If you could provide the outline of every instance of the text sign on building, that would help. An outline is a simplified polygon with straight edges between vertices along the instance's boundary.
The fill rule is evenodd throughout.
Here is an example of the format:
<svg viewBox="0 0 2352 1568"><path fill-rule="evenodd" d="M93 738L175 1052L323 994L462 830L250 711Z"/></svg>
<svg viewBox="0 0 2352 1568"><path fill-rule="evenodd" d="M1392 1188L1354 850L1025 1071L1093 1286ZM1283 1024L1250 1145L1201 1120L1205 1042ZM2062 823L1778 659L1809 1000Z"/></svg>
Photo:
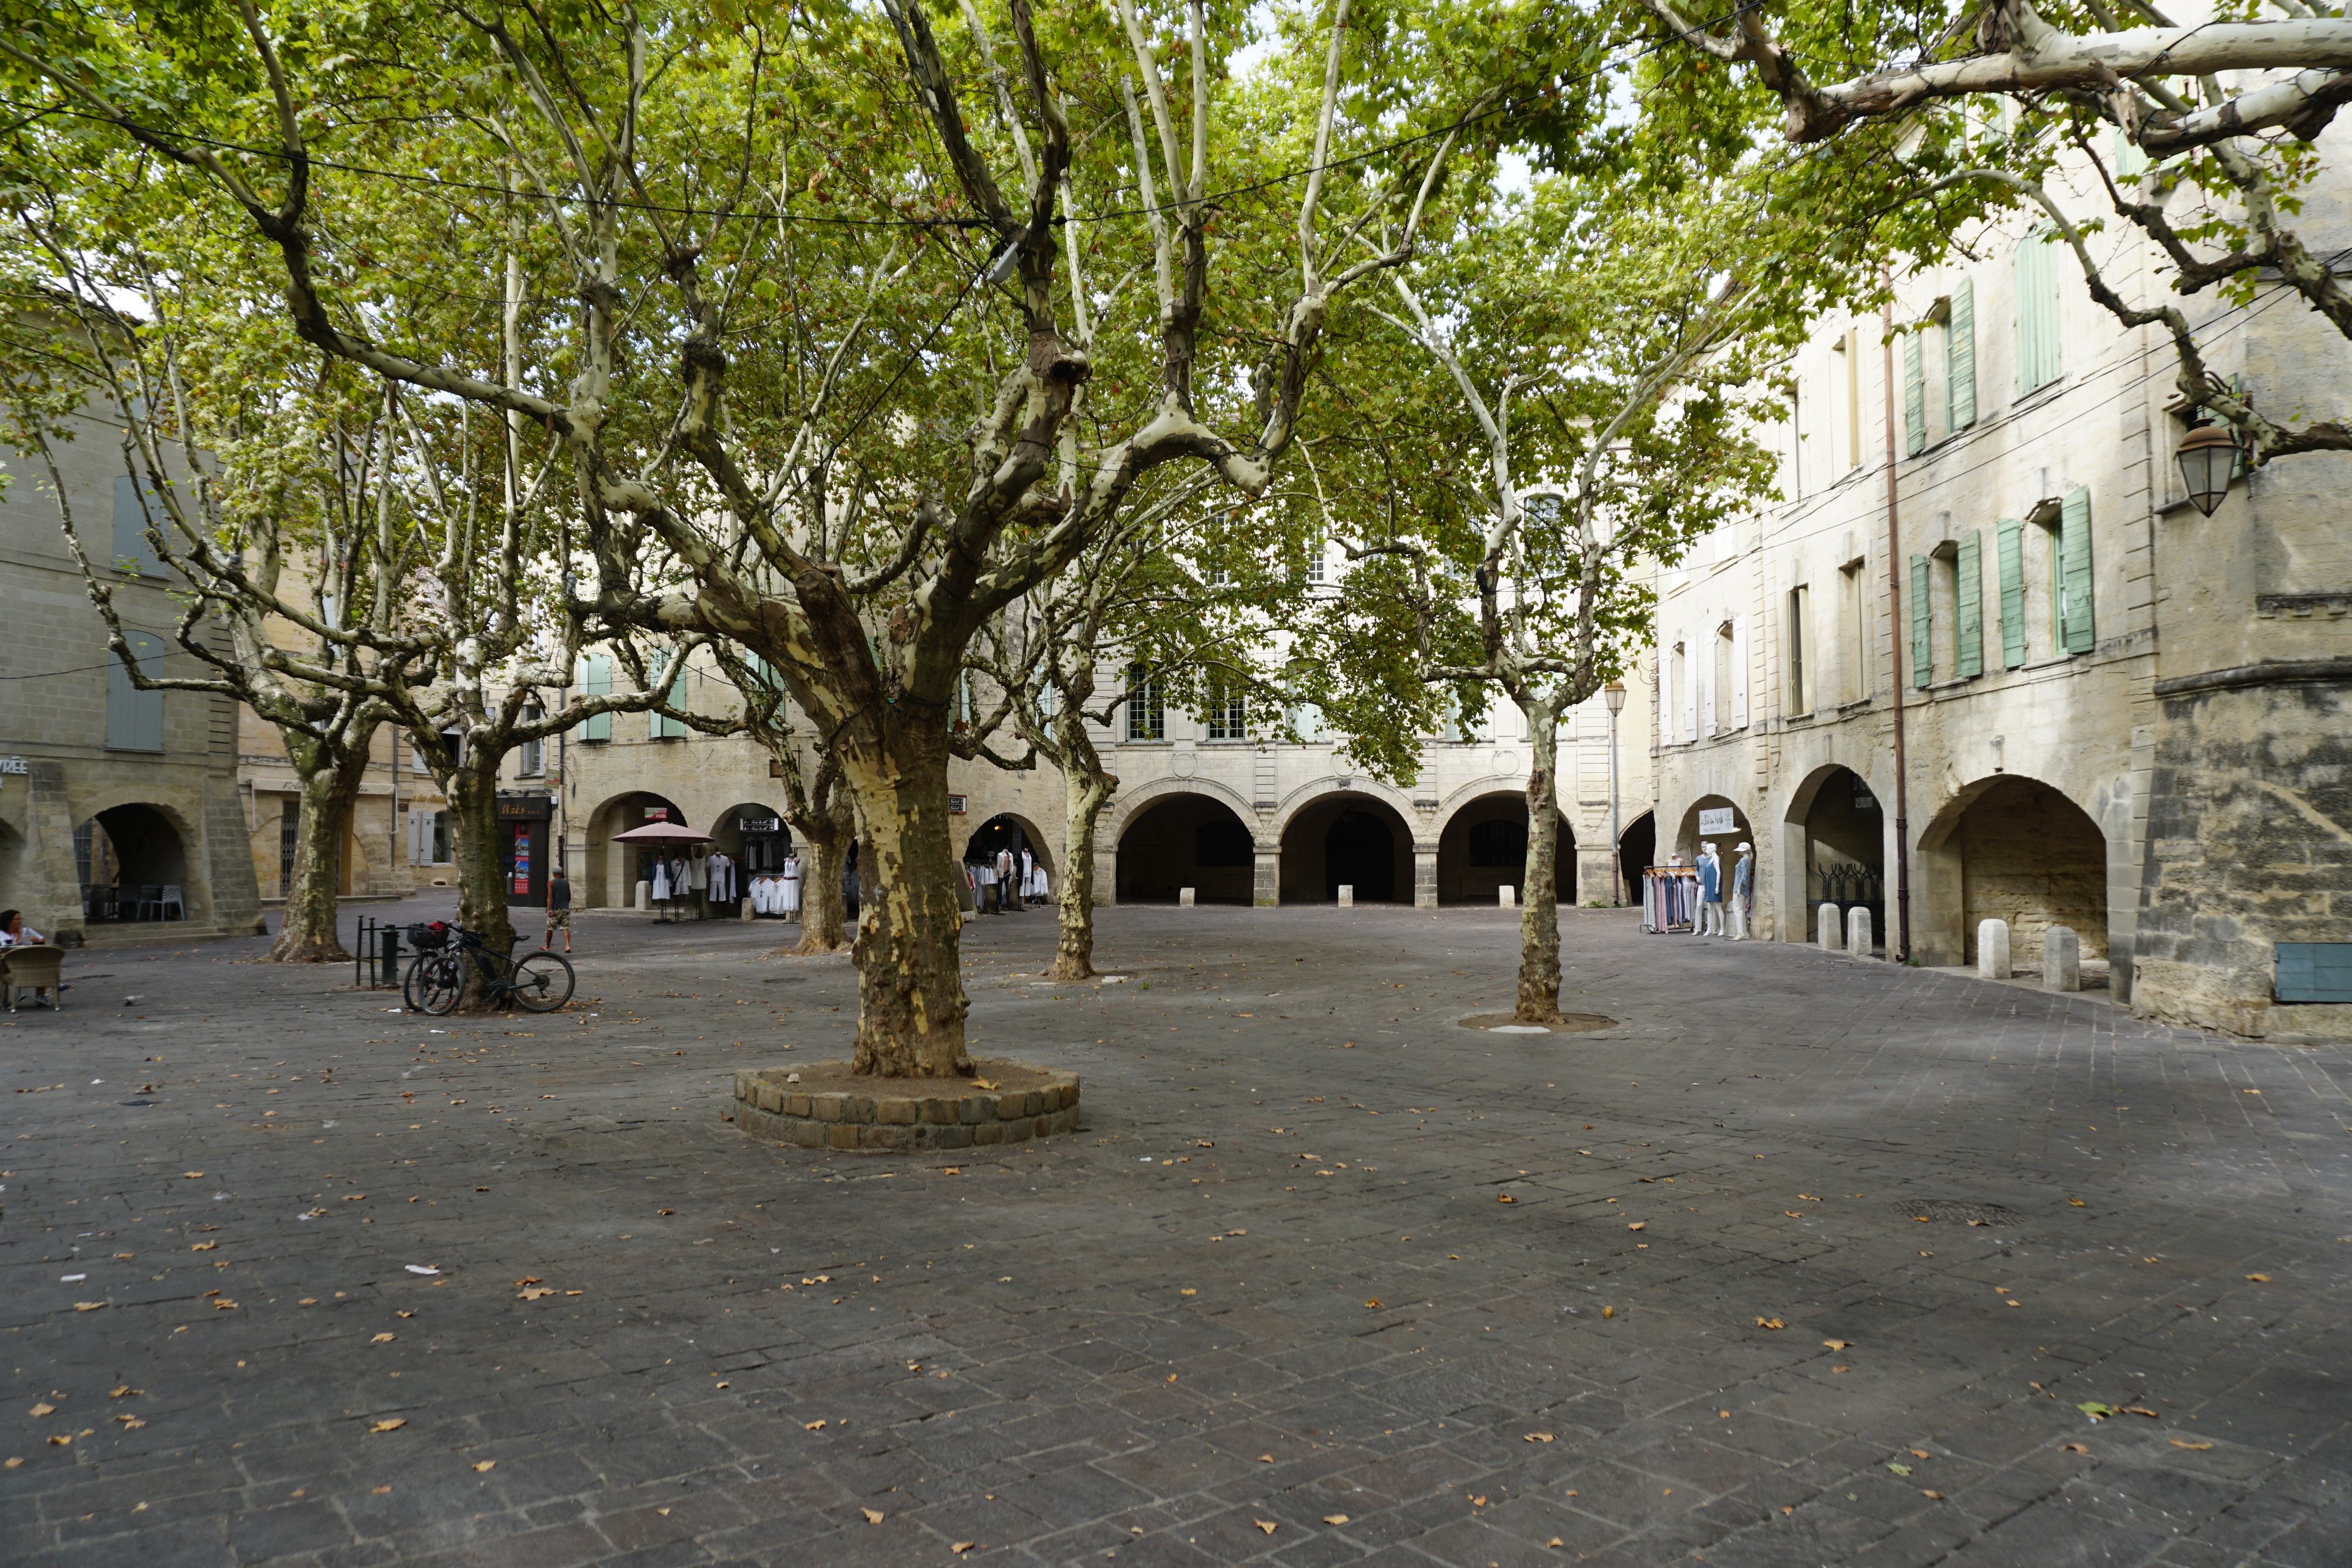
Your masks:
<svg viewBox="0 0 2352 1568"><path fill-rule="evenodd" d="M0 757L0 774L29 774L29 765L27 758L19 757Z"/></svg>
<svg viewBox="0 0 2352 1568"><path fill-rule="evenodd" d="M1699 813L1697 831L1702 834L1726 834L1735 832L1735 812L1731 808L1702 810Z"/></svg>
<svg viewBox="0 0 2352 1568"><path fill-rule="evenodd" d="M967 810L967 796L961 794L950 794L948 798L948 809L950 814L965 814Z"/></svg>
<svg viewBox="0 0 2352 1568"><path fill-rule="evenodd" d="M740 832L751 835L774 834L781 832L782 825L780 817L740 817L739 821Z"/></svg>

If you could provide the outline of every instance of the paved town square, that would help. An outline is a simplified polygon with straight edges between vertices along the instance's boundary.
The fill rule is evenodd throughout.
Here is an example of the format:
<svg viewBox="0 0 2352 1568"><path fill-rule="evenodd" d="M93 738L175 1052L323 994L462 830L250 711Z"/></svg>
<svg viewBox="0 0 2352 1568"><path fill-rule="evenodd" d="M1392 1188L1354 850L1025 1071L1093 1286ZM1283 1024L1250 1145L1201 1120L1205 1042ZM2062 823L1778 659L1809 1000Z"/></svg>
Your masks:
<svg viewBox="0 0 2352 1568"><path fill-rule="evenodd" d="M64 1007L5 1020L5 1292L10 1392L0 1556L13 1564L1118 1563L2253 1564L2315 1568L2352 1562L2352 1396L2345 1057L2150 1026L2105 1002L1780 946L1644 936L1630 910L1564 914L1565 1008L1615 1019L1594 1033L1492 1033L1456 1021L1507 1009L1517 935L1508 911L1104 909L1101 985L1040 984L1052 918L984 918L965 937L974 1054L1075 1069L1086 1083L1078 1134L953 1155L830 1155L754 1142L728 1122L736 1069L819 1061L846 1048L855 1003L848 961L775 956L772 925L581 920L582 998L562 1013L425 1019L337 969L259 965L264 937L77 955Z"/></svg>

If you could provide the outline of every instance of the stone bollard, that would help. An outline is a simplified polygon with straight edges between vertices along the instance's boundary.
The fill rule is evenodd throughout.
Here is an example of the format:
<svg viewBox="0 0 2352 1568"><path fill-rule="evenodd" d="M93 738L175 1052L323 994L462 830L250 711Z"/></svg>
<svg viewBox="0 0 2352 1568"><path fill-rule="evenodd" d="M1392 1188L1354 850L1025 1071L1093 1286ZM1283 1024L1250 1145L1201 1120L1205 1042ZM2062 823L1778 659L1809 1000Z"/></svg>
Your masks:
<svg viewBox="0 0 2352 1568"><path fill-rule="evenodd" d="M2078 934L2071 928L2062 925L2052 925L2044 932L2042 957L2042 988L2052 991L2074 992L2081 990L2080 944Z"/></svg>
<svg viewBox="0 0 2352 1568"><path fill-rule="evenodd" d="M635 907L640 911L650 911L650 881L640 880L635 883Z"/></svg>
<svg viewBox="0 0 2352 1568"><path fill-rule="evenodd" d="M755 910L753 902L746 891L739 899L740 918L744 921L752 921L755 917Z"/></svg>
<svg viewBox="0 0 2352 1568"><path fill-rule="evenodd" d="M1498 907L1507 908L1516 907L1516 888L1511 885L1507 884L1497 887Z"/></svg>
<svg viewBox="0 0 2352 1568"><path fill-rule="evenodd" d="M1337 889L1337 904L1339 907L1352 908L1354 904L1354 888L1352 884L1339 884Z"/></svg>
<svg viewBox="0 0 2352 1568"><path fill-rule="evenodd" d="M1847 910L1846 942L1847 956L1851 958L1867 960L1873 957L1874 937L1871 914L1866 906L1856 905Z"/></svg>
<svg viewBox="0 0 2352 1568"><path fill-rule="evenodd" d="M1819 906L1817 920L1817 945L1822 951L1836 952L1842 945L1839 908L1834 903L1826 902Z"/></svg>
<svg viewBox="0 0 2352 1568"><path fill-rule="evenodd" d="M1978 960L1977 972L1979 977L2005 980L2010 977L2011 967L2011 936L2007 922L1997 917L1981 920L1977 930Z"/></svg>
<svg viewBox="0 0 2352 1568"><path fill-rule="evenodd" d="M1190 886L1179 888L1179 907L1194 907L1196 903L1196 890Z"/></svg>

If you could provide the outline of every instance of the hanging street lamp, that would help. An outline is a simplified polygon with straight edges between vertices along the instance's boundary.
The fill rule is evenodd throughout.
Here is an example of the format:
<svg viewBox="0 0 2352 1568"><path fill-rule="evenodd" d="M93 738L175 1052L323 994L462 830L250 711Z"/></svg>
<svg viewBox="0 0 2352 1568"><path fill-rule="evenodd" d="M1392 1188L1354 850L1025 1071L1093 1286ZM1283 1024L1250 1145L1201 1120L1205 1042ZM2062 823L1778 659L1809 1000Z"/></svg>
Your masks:
<svg viewBox="0 0 2352 1568"><path fill-rule="evenodd" d="M2190 504L2202 515L2210 517L2226 498L2233 474L2241 459L2241 449L2233 433L2227 426L2209 423L2189 430L2178 449L2177 458Z"/></svg>

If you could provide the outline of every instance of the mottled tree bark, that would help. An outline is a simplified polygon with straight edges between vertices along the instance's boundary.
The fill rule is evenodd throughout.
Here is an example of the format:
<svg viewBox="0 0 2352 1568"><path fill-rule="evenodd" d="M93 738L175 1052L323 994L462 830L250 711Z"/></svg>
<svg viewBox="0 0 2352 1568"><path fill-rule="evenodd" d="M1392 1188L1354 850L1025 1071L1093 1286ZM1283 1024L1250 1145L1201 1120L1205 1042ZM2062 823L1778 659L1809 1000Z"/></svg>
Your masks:
<svg viewBox="0 0 2352 1568"><path fill-rule="evenodd" d="M1532 762L1526 792L1528 823L1520 925L1522 947L1514 1018L1523 1023L1544 1024L1557 1019L1560 977L1559 938L1556 867L1559 815L1557 803L1557 716L1546 703L1529 702L1526 705Z"/></svg>
<svg viewBox="0 0 2352 1568"><path fill-rule="evenodd" d="M364 737L357 749L333 756L323 747L298 735L288 735L288 750L301 782L296 854L279 934L266 956L268 961L291 963L349 961L351 955L340 940L338 925L341 842L366 766L367 751Z"/></svg>
<svg viewBox="0 0 2352 1568"><path fill-rule="evenodd" d="M802 937L794 951L800 954L828 954L849 945L842 877L848 846L855 832L855 815L843 791L835 789L828 811L811 811L794 824L809 852L804 865L801 894Z"/></svg>
<svg viewBox="0 0 2352 1568"><path fill-rule="evenodd" d="M965 1049L966 999L960 970L961 904L956 889L947 810L947 738L944 724L885 723L871 747L861 747L843 758L860 825L861 915L854 949L860 984L860 1013L852 1070L885 1077L970 1075L974 1070Z"/></svg>
<svg viewBox="0 0 2352 1568"><path fill-rule="evenodd" d="M1099 815L1118 787L1118 779L1102 769L1099 757L1086 733L1083 716L1066 703L1055 723L1066 787L1065 860L1056 903L1057 939L1055 956L1045 976L1055 980L1084 980L1093 976L1095 852Z"/></svg>
<svg viewBox="0 0 2352 1568"><path fill-rule="evenodd" d="M478 770L469 759L442 783L455 828L453 852L459 893L457 925L478 934L488 953L501 959L510 954L515 935L509 909L508 868L497 810L497 775ZM479 970L468 962L461 1011L486 1010L490 1006Z"/></svg>

